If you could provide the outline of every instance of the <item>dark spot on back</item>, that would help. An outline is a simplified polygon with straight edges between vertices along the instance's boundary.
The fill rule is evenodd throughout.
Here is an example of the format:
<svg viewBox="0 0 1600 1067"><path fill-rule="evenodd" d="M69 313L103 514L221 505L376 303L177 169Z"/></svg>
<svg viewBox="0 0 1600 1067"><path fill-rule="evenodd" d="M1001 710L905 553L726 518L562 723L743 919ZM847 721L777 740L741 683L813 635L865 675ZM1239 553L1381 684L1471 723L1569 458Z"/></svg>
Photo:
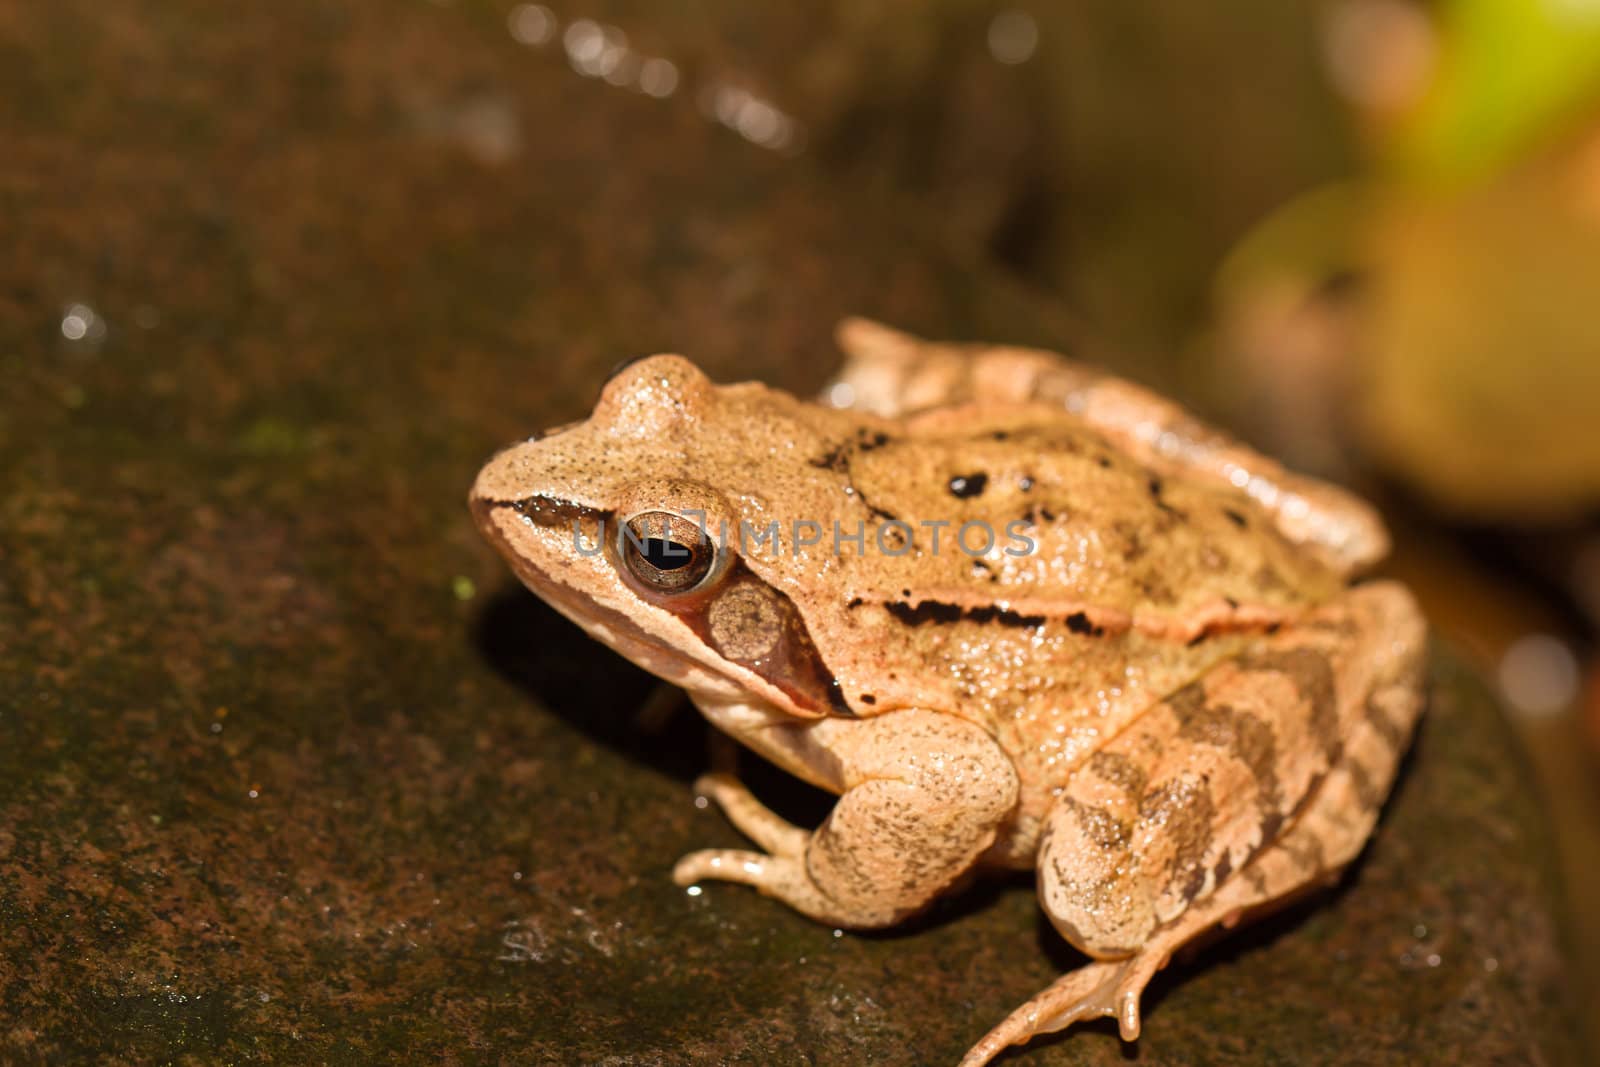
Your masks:
<svg viewBox="0 0 1600 1067"><path fill-rule="evenodd" d="M986 487L988 478L987 474L980 472L966 475L958 475L951 478L948 485L950 493L959 499L968 499L980 495Z"/></svg>
<svg viewBox="0 0 1600 1067"><path fill-rule="evenodd" d="M979 623L995 622L1007 626L1026 628L1042 626L1046 620L1044 615L1024 615L1013 610L999 608L990 606L966 609L964 614L966 618Z"/></svg>
<svg viewBox="0 0 1600 1067"><path fill-rule="evenodd" d="M1243 514L1233 509L1229 508L1223 510L1223 514L1233 523L1240 528L1246 528L1249 522Z"/></svg>
<svg viewBox="0 0 1600 1067"><path fill-rule="evenodd" d="M909 603L892 601L884 605L891 615L900 621L909 625L922 625L928 623L952 623L958 621L962 615L961 606L935 601L925 600L913 607Z"/></svg>
<svg viewBox="0 0 1600 1067"><path fill-rule="evenodd" d="M866 431L862 431L862 439L858 446L860 452L868 452L881 447L889 443L890 438L886 433L876 432L869 435Z"/></svg>
<svg viewBox="0 0 1600 1067"><path fill-rule="evenodd" d="M844 472L848 469L847 446L841 444L831 449L819 457L814 458L809 461L810 465L817 468L831 470L837 472Z"/></svg>
<svg viewBox="0 0 1600 1067"><path fill-rule="evenodd" d="M1146 547L1139 526L1125 520L1119 520L1113 526L1113 531L1123 540L1122 556L1124 560L1131 563L1136 561L1146 554Z"/></svg>
<svg viewBox="0 0 1600 1067"><path fill-rule="evenodd" d="M1104 632L1103 628L1094 624L1084 612L1078 611L1068 615L1065 620L1065 624L1070 632L1080 635L1097 636L1102 636Z"/></svg>
<svg viewBox="0 0 1600 1067"><path fill-rule="evenodd" d="M859 698L862 703L870 706L876 704L876 697L871 694L861 694Z"/></svg>
<svg viewBox="0 0 1600 1067"><path fill-rule="evenodd" d="M910 625L955 623L964 619L979 623L991 623L1020 628L1035 628L1043 625L1046 620L1044 615L1024 615L1016 611L992 606L984 606L964 609L958 605L935 601L925 600L914 606L901 602L886 602L885 607L895 618Z"/></svg>
<svg viewBox="0 0 1600 1067"><path fill-rule="evenodd" d="M1181 520L1186 518L1185 513L1167 503L1162 496L1164 484L1161 478L1156 476L1150 476L1148 483L1149 492L1157 507L1163 512Z"/></svg>

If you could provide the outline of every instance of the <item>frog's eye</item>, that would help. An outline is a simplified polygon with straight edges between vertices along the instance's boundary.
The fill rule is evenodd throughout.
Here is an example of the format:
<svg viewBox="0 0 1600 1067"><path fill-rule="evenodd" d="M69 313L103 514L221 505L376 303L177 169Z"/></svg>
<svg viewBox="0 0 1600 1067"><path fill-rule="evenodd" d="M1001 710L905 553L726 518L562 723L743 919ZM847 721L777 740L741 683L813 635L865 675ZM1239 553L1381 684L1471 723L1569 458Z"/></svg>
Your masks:
<svg viewBox="0 0 1600 1067"><path fill-rule="evenodd" d="M663 593L682 593L696 588L712 571L717 559L716 548L701 525L682 515L659 511L637 513L624 523L619 552L630 574L648 589Z"/></svg>

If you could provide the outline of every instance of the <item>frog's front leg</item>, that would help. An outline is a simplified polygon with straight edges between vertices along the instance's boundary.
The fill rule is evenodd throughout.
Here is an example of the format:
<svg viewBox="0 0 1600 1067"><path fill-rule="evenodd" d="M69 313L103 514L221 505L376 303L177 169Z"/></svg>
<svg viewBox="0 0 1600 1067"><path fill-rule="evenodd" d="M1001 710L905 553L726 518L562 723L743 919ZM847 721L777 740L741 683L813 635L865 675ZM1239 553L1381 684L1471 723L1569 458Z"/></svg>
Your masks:
<svg viewBox="0 0 1600 1067"><path fill-rule="evenodd" d="M889 926L922 909L967 870L992 841L1018 801L1018 779L1010 760L988 733L956 717L909 708L862 720L824 719L809 727L810 741L840 762L844 791L825 823L812 833L783 822L728 776L710 776L701 783L734 823L767 851L707 850L689 854L677 863L673 877L681 886L712 878L751 885L819 921L855 929Z"/></svg>
<svg viewBox="0 0 1600 1067"><path fill-rule="evenodd" d="M1097 960L1062 978L1015 1011L970 1052L961 1067L985 1064L1007 1046L1102 1014L1117 1017L1123 1038L1133 1040L1140 1032L1139 999L1146 984L1178 948L1209 928L1329 879L1360 852L1375 823L1420 708L1424 624L1409 594L1391 583L1363 586L1156 705L1077 773L1049 817L1039 859L1039 894L1059 932Z"/></svg>

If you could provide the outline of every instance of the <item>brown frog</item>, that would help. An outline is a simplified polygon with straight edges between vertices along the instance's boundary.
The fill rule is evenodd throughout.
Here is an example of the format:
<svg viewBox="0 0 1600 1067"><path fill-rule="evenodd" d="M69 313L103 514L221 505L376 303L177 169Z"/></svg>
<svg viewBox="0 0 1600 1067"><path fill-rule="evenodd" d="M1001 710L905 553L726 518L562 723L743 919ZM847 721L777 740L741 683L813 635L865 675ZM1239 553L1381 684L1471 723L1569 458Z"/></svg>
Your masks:
<svg viewBox="0 0 1600 1067"><path fill-rule="evenodd" d="M1335 487L1297 476L1225 437L1152 392L1048 352L928 343L859 319L840 327L848 364L816 404L755 383L718 387L681 356L651 356L616 373L589 419L506 449L480 472L470 499L479 526L529 587L599 640L687 692L712 723L779 766L841 798L819 829L797 828L767 810L730 775L708 775L698 785L760 849L694 851L675 867L680 885L713 879L746 883L825 924L861 929L895 925L982 869L1036 868L1040 902L1060 934L1092 959L1019 1007L967 1053L966 1067L1077 1020L1111 1014L1128 1041L1140 1033L1140 992L1176 949L1202 932L1336 875L1369 837L1420 709L1425 626L1410 593L1392 582L1350 583L1387 551L1384 527L1368 506Z"/></svg>

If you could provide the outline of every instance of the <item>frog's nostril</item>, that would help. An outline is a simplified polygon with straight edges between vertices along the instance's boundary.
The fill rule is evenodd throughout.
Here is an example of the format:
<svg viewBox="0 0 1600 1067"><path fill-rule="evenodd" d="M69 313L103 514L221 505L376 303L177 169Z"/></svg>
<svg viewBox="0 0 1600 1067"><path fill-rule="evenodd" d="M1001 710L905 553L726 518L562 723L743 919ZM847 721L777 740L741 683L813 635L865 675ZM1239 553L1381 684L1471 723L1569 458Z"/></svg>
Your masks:
<svg viewBox="0 0 1600 1067"><path fill-rule="evenodd" d="M480 530L498 536L493 516L495 511L503 507L510 506L506 501L490 498L475 492L470 495L468 503L474 522Z"/></svg>
<svg viewBox="0 0 1600 1067"><path fill-rule="evenodd" d="M535 432L522 443L530 444L539 442L566 432L582 424L583 420L579 419Z"/></svg>

